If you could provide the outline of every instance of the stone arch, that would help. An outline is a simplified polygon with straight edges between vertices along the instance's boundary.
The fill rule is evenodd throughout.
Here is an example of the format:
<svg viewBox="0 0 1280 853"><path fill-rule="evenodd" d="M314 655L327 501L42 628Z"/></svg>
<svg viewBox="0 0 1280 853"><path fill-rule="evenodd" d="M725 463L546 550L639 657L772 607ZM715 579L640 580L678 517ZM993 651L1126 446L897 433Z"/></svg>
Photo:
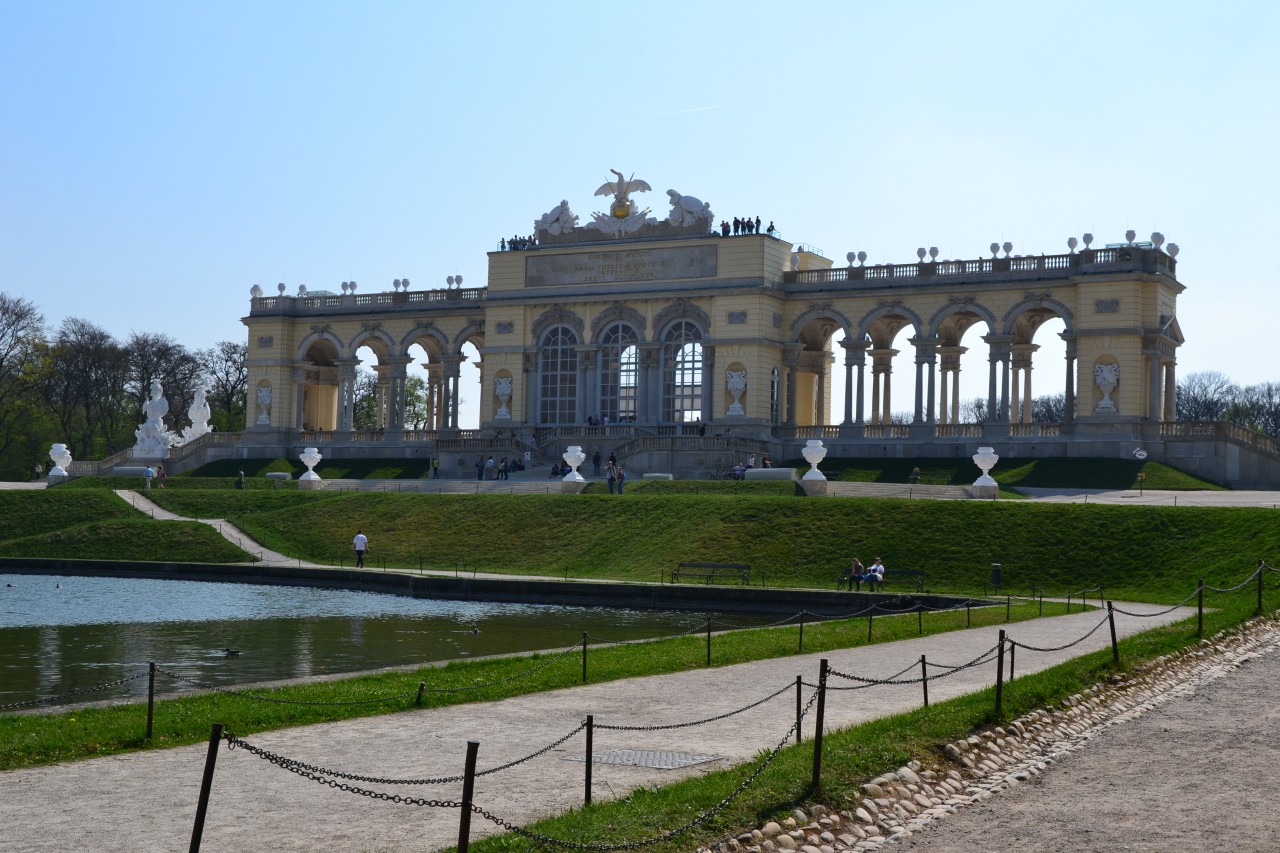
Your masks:
<svg viewBox="0 0 1280 853"><path fill-rule="evenodd" d="M531 327L530 339L535 342L540 341L547 331L558 325L564 325L574 330L580 342L585 338L585 323L579 315L561 305L557 304L546 310L535 319Z"/></svg>
<svg viewBox="0 0 1280 853"><path fill-rule="evenodd" d="M1021 328L1025 328L1028 318L1034 318L1031 331L1053 315L1064 321L1066 334L1074 333L1073 323L1074 317L1073 312L1063 303L1047 294L1034 294L1028 293L1006 313L1002 321L1001 333L1007 335L1017 335Z"/></svg>
<svg viewBox="0 0 1280 853"><path fill-rule="evenodd" d="M447 334L432 322L427 322L416 325L401 338L399 346L402 353L407 353L410 347L416 344L421 344L425 341L434 344L434 349L438 350L437 354L442 354L448 350L450 341ZM423 345L424 349L431 353L433 348Z"/></svg>
<svg viewBox="0 0 1280 853"><path fill-rule="evenodd" d="M467 319L466 325L454 336L452 343L452 349L454 353L460 353L463 344L470 343L480 351L484 349L485 321L483 317L472 317Z"/></svg>
<svg viewBox="0 0 1280 853"><path fill-rule="evenodd" d="M918 334L924 327L924 322L916 312L906 306L899 299L892 302L882 302L876 308L864 315L858 326L857 338L860 339L867 335L871 335L873 342L876 346L889 346L903 327L911 326ZM907 322L894 322L894 318L901 318Z"/></svg>
<svg viewBox="0 0 1280 853"><path fill-rule="evenodd" d="M680 298L668 304L655 315L654 322L655 339L661 339L668 326L678 320L684 319L689 320L697 325L704 337L709 334L711 327L710 317L704 309L686 299Z"/></svg>
<svg viewBox="0 0 1280 853"><path fill-rule="evenodd" d="M377 356L380 362L388 358L399 354L395 340L377 323L366 324L352 339L347 350L347 357L355 358L358 350L362 347L368 346Z"/></svg>
<svg viewBox="0 0 1280 853"><path fill-rule="evenodd" d="M312 333L304 338L295 352L294 361L299 362L307 361L310 356L312 348L318 344L325 344L319 350L325 357L326 363L336 363L338 359L342 357L344 347L340 339L326 327L314 329Z"/></svg>
<svg viewBox="0 0 1280 853"><path fill-rule="evenodd" d="M791 325L788 338L791 342L802 343L800 338L806 328L815 320L827 319L834 323L834 328L830 329L831 334L838 328L842 329L848 334L853 325L847 316L828 303L823 305L811 305L807 311L798 316Z"/></svg>
<svg viewBox="0 0 1280 853"><path fill-rule="evenodd" d="M970 328L980 322L985 322L988 327L988 334L994 334L1001 325L990 309L971 298L952 298L948 303L933 314L928 323L929 335L938 338L945 345L958 345L965 332Z"/></svg>
<svg viewBox="0 0 1280 853"><path fill-rule="evenodd" d="M615 302L600 312L593 318L591 326L591 338L598 343L601 335L608 326L614 323L622 323L629 326L635 330L639 338L638 343L645 343L647 321L639 311L621 302Z"/></svg>

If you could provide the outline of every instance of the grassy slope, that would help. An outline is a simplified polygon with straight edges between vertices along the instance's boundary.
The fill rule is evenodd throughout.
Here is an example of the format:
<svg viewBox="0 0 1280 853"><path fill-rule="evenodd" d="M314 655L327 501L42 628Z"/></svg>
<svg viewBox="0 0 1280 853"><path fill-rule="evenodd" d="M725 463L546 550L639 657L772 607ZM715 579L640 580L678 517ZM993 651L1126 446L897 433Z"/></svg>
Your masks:
<svg viewBox="0 0 1280 853"><path fill-rule="evenodd" d="M1280 553L1280 515L1271 509L913 501L885 499L828 500L720 495L656 495L634 500L606 495L544 496L195 491L171 491L155 497L166 507L187 515L227 517L271 548L321 562L349 561L349 541L357 527L369 534L374 565L452 569L460 563L473 570L651 581L683 560L746 562L767 585L828 586L852 554L866 562L878 554L891 569L925 569L931 590L980 590L993 562L1002 563L1005 586L1028 592L1032 583L1059 592L1101 582L1110 595L1156 599L1152 586L1193 587L1198 576L1216 584L1235 578L1262 558L1274 563Z"/></svg>
<svg viewBox="0 0 1280 853"><path fill-rule="evenodd" d="M48 490L0 492L0 556L16 557L187 561L216 563L246 561L249 557L206 526L191 522L157 522L146 518L113 494L99 490L70 492Z"/></svg>

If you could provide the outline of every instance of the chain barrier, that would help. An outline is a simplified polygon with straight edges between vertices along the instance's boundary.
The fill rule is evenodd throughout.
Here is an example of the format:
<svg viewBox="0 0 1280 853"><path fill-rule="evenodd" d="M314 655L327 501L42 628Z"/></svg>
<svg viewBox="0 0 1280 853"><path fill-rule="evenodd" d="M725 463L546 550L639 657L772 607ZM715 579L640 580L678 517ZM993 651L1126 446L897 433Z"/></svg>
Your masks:
<svg viewBox="0 0 1280 853"><path fill-rule="evenodd" d="M767 696L757 701L732 711L708 718L687 722L669 724L647 725L614 725L598 723L594 723L594 728L598 730L627 731L658 731L692 727L725 719L762 705L775 698L794 689L794 682L789 682L786 686Z"/></svg>
<svg viewBox="0 0 1280 853"><path fill-rule="evenodd" d="M925 660L926 666L935 668L949 670L947 674L987 662L995 658L998 653L998 645L993 647L976 658L970 661L960 665L953 665L939 664ZM938 676L931 676L931 680L935 678L943 677L943 674Z"/></svg>
<svg viewBox="0 0 1280 853"><path fill-rule="evenodd" d="M303 768L303 766L282 761L278 757L257 748L241 740L229 731L224 731L223 736L227 741L229 750L240 748L281 768L302 777L335 789L379 800L389 801L398 804L438 808L462 808L463 804L457 801L432 800L374 791L347 784Z"/></svg>
<svg viewBox="0 0 1280 853"><path fill-rule="evenodd" d="M609 853L613 851L636 850L671 840L709 821L721 812L755 781L772 762L796 732L818 698L818 693L814 692L794 723L776 746L761 762L749 776L712 808L695 817L683 825L656 836L642 840L615 844L588 844L568 841L538 834L515 825L473 804L472 809L473 813L488 820L501 828L541 845L566 849Z"/></svg>
<svg viewBox="0 0 1280 853"><path fill-rule="evenodd" d="M1142 618L1148 618L1163 615L1184 606L1198 595L1198 590L1193 592L1180 602L1168 608L1150 613L1139 613L1125 610L1113 604L1113 610L1118 613L1128 616Z"/></svg>
<svg viewBox="0 0 1280 853"><path fill-rule="evenodd" d="M482 689L511 682L542 670L572 654L580 652L582 647L581 642L577 642L562 651L554 657L542 663L507 677L479 684L450 688L437 688L427 687L423 692L432 693L456 693Z"/></svg>
<svg viewBox="0 0 1280 853"><path fill-rule="evenodd" d="M148 677L148 673L141 674L90 687L76 689L59 695L13 703L0 704L0 711L5 711L37 706L48 703L57 703L75 697L98 692Z"/></svg>
<svg viewBox="0 0 1280 853"><path fill-rule="evenodd" d="M1207 584L1204 587L1205 590L1217 593L1229 593L1238 591L1255 581L1258 576L1263 570L1263 564L1257 569L1242 582L1233 587L1221 589Z"/></svg>
<svg viewBox="0 0 1280 853"><path fill-rule="evenodd" d="M860 686L856 687L833 688L829 683L827 689L845 690L858 689L879 685L904 685L919 684L926 680L923 676L909 679L898 679L902 674L915 668L919 665L919 661L914 661L909 666L898 673L885 679L871 679L844 673L828 667L828 675L834 676L848 680L859 682ZM947 672L934 676L929 676L928 680L933 681L946 677L960 671L980 665L989 661L996 655L999 649L997 645L984 652L976 658L965 664L952 668Z"/></svg>
<svg viewBox="0 0 1280 853"><path fill-rule="evenodd" d="M361 700L339 701L325 701L295 700L264 696L231 688L222 687L171 672L157 665L156 672L174 680L219 693L233 695L248 699L286 705L319 706L350 706L374 704L416 696L417 689L408 692Z"/></svg>
<svg viewBox="0 0 1280 853"><path fill-rule="evenodd" d="M401 785L435 785L462 782L465 777L461 774L451 776L420 779L396 779L364 776L308 764L269 752L231 735L232 748L241 748L284 769L289 769L293 772L303 771L321 776L337 778L363 783ZM495 774L536 758L565 743L586 728L585 720L570 732L554 742L526 756L486 770L474 772L476 777Z"/></svg>
<svg viewBox="0 0 1280 853"><path fill-rule="evenodd" d="M1104 617L1096 626L1081 637L1076 640L1061 646L1053 647L1038 647L1025 644L1016 641L1011 638L1006 636L1006 640L1013 646L1019 647L1026 650L1045 653L1061 651L1075 646L1087 639L1109 622L1109 617Z"/></svg>

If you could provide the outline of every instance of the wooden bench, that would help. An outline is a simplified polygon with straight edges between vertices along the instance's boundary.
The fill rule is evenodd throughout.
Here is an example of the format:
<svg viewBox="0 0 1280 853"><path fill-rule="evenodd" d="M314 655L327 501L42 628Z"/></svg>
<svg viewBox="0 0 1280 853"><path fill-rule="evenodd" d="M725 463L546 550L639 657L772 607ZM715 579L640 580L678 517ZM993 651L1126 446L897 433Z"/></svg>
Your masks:
<svg viewBox="0 0 1280 853"><path fill-rule="evenodd" d="M925 573L923 570L892 570L886 573L885 580L881 585L887 582L897 581L899 578L908 580L913 584L917 593L923 592Z"/></svg>
<svg viewBox="0 0 1280 853"><path fill-rule="evenodd" d="M678 583L682 576L703 578L705 583L710 583L718 578L722 579L732 577L740 579L743 585L748 585L749 581L751 566L747 564L739 564L704 562L682 562L671 572L671 583Z"/></svg>

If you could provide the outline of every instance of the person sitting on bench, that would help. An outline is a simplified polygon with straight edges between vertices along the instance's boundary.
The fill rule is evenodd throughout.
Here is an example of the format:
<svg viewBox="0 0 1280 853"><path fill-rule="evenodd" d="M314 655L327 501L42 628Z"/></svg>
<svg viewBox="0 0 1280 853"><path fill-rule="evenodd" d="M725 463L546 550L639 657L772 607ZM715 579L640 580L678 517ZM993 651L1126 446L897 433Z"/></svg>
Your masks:
<svg viewBox="0 0 1280 853"><path fill-rule="evenodd" d="M884 577L885 570L880 557L876 557L873 563L866 571L861 580L868 585L868 591L874 591L876 584L882 585Z"/></svg>
<svg viewBox="0 0 1280 853"><path fill-rule="evenodd" d="M853 591L856 584L859 591L862 579L866 569L856 556L852 559L850 566L842 571L841 580L847 583L845 587L849 591Z"/></svg>

